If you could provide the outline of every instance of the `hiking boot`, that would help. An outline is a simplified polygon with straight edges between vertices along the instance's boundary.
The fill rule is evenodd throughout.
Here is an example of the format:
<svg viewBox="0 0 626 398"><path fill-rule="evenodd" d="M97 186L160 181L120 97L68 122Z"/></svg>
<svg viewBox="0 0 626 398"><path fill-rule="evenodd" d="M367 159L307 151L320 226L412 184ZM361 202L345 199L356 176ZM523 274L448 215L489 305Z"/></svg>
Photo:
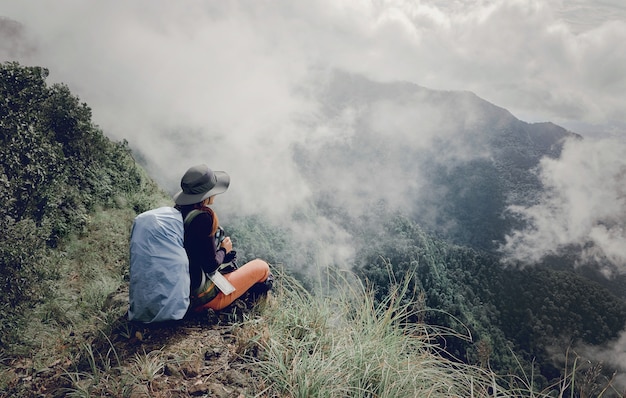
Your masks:
<svg viewBox="0 0 626 398"><path fill-rule="evenodd" d="M268 277L264 282L260 282L266 287L266 291L268 291L272 289L273 288L274 278L272 273L270 272Z"/></svg>
<svg viewBox="0 0 626 398"><path fill-rule="evenodd" d="M261 298L267 295L267 292L272 289L274 280L274 276L270 273L268 277L265 281L256 283L248 290L249 296L251 301L254 302L258 301Z"/></svg>

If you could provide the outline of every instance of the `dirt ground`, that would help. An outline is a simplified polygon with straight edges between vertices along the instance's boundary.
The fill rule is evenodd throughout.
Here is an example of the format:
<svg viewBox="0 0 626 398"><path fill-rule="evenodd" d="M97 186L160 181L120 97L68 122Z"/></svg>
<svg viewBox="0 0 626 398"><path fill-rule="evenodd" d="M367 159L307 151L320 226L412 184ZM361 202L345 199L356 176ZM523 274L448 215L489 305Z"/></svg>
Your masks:
<svg viewBox="0 0 626 398"><path fill-rule="evenodd" d="M67 342L77 350L82 347L81 355L56 360L45 368L36 370L29 359L20 359L11 364L12 376L8 390L0 393L0 397L118 396L139 397L213 397L222 398L265 397L266 387L254 371L253 360L259 353L255 342L261 329L242 327L239 321L260 316L251 303L241 299L220 313L210 312L200 314L181 321L152 325L132 323L127 320L125 312L117 319L109 335L67 336ZM111 296L107 305L120 308L127 307L127 292L122 291ZM92 349L84 350L88 341Z"/></svg>

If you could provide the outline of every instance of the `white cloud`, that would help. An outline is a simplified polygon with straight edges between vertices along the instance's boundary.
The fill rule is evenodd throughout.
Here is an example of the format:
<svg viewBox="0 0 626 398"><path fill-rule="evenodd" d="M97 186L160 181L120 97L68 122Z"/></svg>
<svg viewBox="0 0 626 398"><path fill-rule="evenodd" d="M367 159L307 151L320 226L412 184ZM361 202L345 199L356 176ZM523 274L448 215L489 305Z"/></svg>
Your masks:
<svg viewBox="0 0 626 398"><path fill-rule="evenodd" d="M112 138L125 138L150 161L152 175L170 191L175 191L181 174L193 163L206 162L213 168L228 171L234 179L225 207L242 212L262 212L280 220L314 195L294 166L292 146L346 137L352 127L348 113L343 120L313 128L301 121L315 119L318 105L305 95L318 70L336 68L384 81L406 80L434 89L469 90L528 121L548 120L567 125L602 130L613 128L611 134L623 140L623 131L613 126L626 126L626 68L626 8L617 1L478 0L393 0L381 1L335 0L255 2L235 1L205 2L176 2L160 0L109 1L56 0L0 1L0 14L22 24L22 31L0 48L0 61L13 60L50 68L49 82L63 82L93 109L95 122ZM609 243L622 234L611 223L595 224L603 209L592 207L588 219L575 214L575 202L567 197L569 191L555 182L555 190L564 190L558 198L566 203L556 215L541 207L522 210L531 219L547 216L552 222L540 226L536 238L550 230L558 245L583 238L605 243L603 253L620 257L623 253ZM397 109L398 116L409 124L414 116ZM546 173L558 173L557 166L546 164ZM602 159L605 168L613 169L617 164ZM571 188L578 194L585 188L574 184ZM435 130L423 130L426 136Z"/></svg>
<svg viewBox="0 0 626 398"><path fill-rule="evenodd" d="M622 331L619 336L615 339L602 346L582 345L581 344L576 347L576 353L583 357L579 359L586 359L602 365L608 365L609 368L617 370L612 384L621 391L626 390L626 332ZM583 369L586 364L583 361Z"/></svg>
<svg viewBox="0 0 626 398"><path fill-rule="evenodd" d="M105 2L68 0L19 2L1 0L3 15L23 23L38 45L39 53L26 61L50 66L53 78L68 83L96 108L103 126L110 130L117 129L114 120L134 119L128 112L117 112L118 107L147 101L153 110L134 118L162 116L184 109L184 117L198 118L200 111L239 115L243 107L253 108L260 96L281 93L312 67L336 67L383 80L408 80L435 89L469 90L509 110L526 121L548 120L567 125L583 121L598 125L625 121L626 99L621 95L626 87L626 7L615 1L575 1L549 2L545 0L479 1L391 1L376 2L319 0L305 3L282 1L262 5L254 2L185 3L161 1Z"/></svg>
<svg viewBox="0 0 626 398"><path fill-rule="evenodd" d="M529 222L529 226L523 230L517 231L509 236L503 250L514 258L531 263L539 261L548 254L561 254L571 246L584 247L581 261L596 260L609 264L621 273L626 273L626 191L624 184L626 177L626 145L622 142L609 139L593 140L572 140L567 143L559 160L545 158L540 164L540 176L546 191L537 204L528 208L518 207L511 209Z"/></svg>

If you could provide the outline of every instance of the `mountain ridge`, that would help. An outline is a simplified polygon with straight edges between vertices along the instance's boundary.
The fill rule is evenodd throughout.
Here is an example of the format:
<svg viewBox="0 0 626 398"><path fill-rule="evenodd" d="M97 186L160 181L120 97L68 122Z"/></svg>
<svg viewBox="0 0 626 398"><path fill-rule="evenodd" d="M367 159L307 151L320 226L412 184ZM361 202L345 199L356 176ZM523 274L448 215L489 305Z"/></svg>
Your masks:
<svg viewBox="0 0 626 398"><path fill-rule="evenodd" d="M451 236L455 242L476 245L484 249L495 249L509 231L520 222L507 213L508 206L533 204L542 187L535 170L543 157L559 158L565 139L582 139L580 136L550 122L528 124L516 118L507 110L491 103L470 92L436 91L408 82L381 83L343 72L334 72L310 95L321 103L317 124L338 131L339 138L332 138L319 146L296 145L294 158L307 182L325 198L325 207L350 206L359 202L387 202L392 207L404 208L433 233ZM477 219L487 220L482 224L503 225L484 234L470 224ZM492 198L499 198L487 209L480 205L486 195L481 190L489 191ZM469 211L475 215L470 219L456 207L468 208L474 206ZM372 181L373 186L363 186L359 181ZM445 208L444 203L452 203L452 207Z"/></svg>
<svg viewBox="0 0 626 398"><path fill-rule="evenodd" d="M347 87L344 104L363 103L359 106L331 106L330 128L351 127L349 134L313 147L294 147L302 173L318 191L316 203L292 216L302 222L328 217L349 232L356 252L355 264L335 264L326 271L343 276L355 271L371 289L346 298L348 303L365 303L358 311L342 302L333 302L339 292L351 292L355 285L341 280L338 286L300 274L298 282L287 275L279 280L295 288L279 291L274 310L245 324L243 336L224 352L206 348L173 354L153 348L163 342L155 331L130 326L125 317L126 304L123 299L112 308L107 307L111 293L121 291L128 282L128 235L133 216L156 206L171 205L171 201L135 161L126 143L111 143L90 119L91 111L63 86L46 86L47 69L3 64L0 89L12 111L0 106L4 190L0 195L6 202L0 222L4 228L0 250L2 281L8 281L0 310L2 320L0 385L15 393L44 395L108 393L112 395L171 393L170 377L182 394L208 392L203 373L212 357L237 352L271 355L277 366L259 367L254 371L285 369L283 385L262 385L291 393L290 377L326 376L322 370L336 363L329 380L345 367L342 359L325 350L338 341L367 342L366 358L356 357L355 391L371 390L381 395L398 380L381 378L389 368L371 376L371 354L381 350L375 343L395 337L427 335L433 352L446 352L431 364L444 365L451 359L467 361L452 367L490 372L494 365L506 372L533 374L533 380L514 379L535 392L554 385L568 385L572 364L552 355L579 343L602 344L617 336L626 317L626 303L572 273L563 278L550 265L569 266L569 259L549 259L542 267L508 271L502 268L496 251L479 247L491 237L498 238L511 224L498 224L502 210L510 201L512 191L494 163L489 132L504 132L518 138L510 147L516 150L544 128L555 133L534 145L546 152L564 131L550 124L536 126L518 121L501 109L489 107L484 114L469 111L485 105L470 92L455 97L436 92L441 104L457 106L451 111L431 106L416 110L408 93L398 104L392 100L351 99ZM252 257L266 258L281 271L297 273L301 262L315 262L309 251L298 251L296 236L256 215L229 220L228 231L240 248L241 264ZM515 164L520 168L510 168L522 195L531 178L531 166ZM381 367L391 358L401 358L391 369L416 360L396 353L380 361ZM273 352L276 341L268 337L268 329L281 330L281 350ZM481 140L455 142L456 127ZM214 323L209 317L189 326L199 333ZM577 377L593 369L577 355ZM611 385L612 381L599 372L589 385ZM480 128L487 120L504 121L485 133ZM332 85L316 93L333 100ZM312 364L312 373L297 373L302 364ZM32 187L31 195L24 202L21 187ZM533 164L533 147L521 156ZM430 334L441 327L449 334ZM405 140L389 140L390 132ZM321 244L310 249L333 250ZM184 329L173 337L184 340ZM55 174L48 167L57 159ZM434 214L421 213L434 205ZM332 236L333 229L316 232ZM435 236L427 228L440 227ZM346 318L336 318L342 307ZM435 223L422 227L421 219Z"/></svg>

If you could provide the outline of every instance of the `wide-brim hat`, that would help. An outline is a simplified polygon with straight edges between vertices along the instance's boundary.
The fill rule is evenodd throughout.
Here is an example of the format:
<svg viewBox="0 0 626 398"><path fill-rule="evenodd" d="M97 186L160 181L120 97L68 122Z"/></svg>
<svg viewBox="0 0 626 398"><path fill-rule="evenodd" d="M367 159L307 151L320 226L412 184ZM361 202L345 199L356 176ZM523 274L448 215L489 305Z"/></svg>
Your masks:
<svg viewBox="0 0 626 398"><path fill-rule="evenodd" d="M185 205L198 203L209 197L225 192L228 188L230 183L230 177L225 171L213 171L205 164L201 164L188 169L181 179L181 186L182 190L173 196L175 203L179 205Z"/></svg>

